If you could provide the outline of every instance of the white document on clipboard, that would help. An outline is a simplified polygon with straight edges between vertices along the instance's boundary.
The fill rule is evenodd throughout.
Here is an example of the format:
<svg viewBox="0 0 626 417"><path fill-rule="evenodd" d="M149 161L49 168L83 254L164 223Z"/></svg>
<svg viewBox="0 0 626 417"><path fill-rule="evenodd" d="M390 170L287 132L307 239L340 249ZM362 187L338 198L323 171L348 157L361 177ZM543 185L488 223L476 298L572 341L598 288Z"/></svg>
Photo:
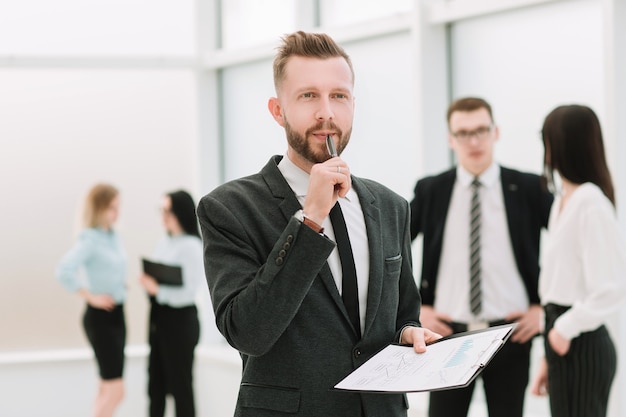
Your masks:
<svg viewBox="0 0 626 417"><path fill-rule="evenodd" d="M517 324L507 324L480 330L454 334L440 339L429 345L425 353L415 353L412 346L393 344L387 346L333 387L338 390L377 392L422 392L465 387L475 379L508 339Z"/></svg>

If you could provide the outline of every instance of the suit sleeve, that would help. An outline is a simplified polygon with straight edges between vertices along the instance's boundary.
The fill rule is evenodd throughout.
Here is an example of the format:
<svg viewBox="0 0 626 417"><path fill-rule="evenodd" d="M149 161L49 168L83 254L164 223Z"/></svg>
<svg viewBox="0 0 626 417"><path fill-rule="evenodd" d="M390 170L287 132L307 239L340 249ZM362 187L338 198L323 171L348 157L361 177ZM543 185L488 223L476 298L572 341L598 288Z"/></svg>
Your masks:
<svg viewBox="0 0 626 417"><path fill-rule="evenodd" d="M215 312L217 327L232 346L243 353L252 356L260 356L269 351L287 328L297 313L314 280L334 247L334 243L293 218L289 220L277 240L268 243L267 236L272 236L266 217L245 223L233 210L211 195L207 195L201 201L198 208L198 215L203 237L205 271Z"/></svg>

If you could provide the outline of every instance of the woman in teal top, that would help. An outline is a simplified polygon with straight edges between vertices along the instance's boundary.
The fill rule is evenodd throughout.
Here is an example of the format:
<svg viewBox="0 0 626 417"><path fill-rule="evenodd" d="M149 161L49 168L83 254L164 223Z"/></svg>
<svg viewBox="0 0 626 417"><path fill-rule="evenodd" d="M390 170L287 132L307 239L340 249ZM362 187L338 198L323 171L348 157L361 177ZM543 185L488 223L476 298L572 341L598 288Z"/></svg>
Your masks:
<svg viewBox="0 0 626 417"><path fill-rule="evenodd" d="M63 256L56 270L56 277L64 287L84 298L87 304L83 319L84 330L93 349L99 367L100 383L94 406L94 417L111 417L123 398L123 385L124 349L126 337L126 329L123 305L126 294L126 286L127 256L117 233L113 230L113 226L118 217L120 200L118 189L108 184L97 184L91 189L86 198L84 216L84 227L73 247Z"/></svg>

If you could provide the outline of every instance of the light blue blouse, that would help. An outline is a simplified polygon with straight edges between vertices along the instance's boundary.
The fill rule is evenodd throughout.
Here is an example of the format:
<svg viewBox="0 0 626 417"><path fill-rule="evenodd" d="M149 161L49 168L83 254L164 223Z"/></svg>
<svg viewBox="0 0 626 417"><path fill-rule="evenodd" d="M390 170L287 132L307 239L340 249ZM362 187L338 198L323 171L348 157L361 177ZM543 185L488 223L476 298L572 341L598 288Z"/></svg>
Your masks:
<svg viewBox="0 0 626 417"><path fill-rule="evenodd" d="M168 236L159 242L153 254L153 259L161 263L178 266L182 266L182 275L183 285L179 287L175 286L161 285L160 284L156 299L159 304L168 305L172 307L184 307L196 304L196 298L198 290L205 279L204 275L203 252L201 239L192 235L178 235L176 236Z"/></svg>
<svg viewBox="0 0 626 417"><path fill-rule="evenodd" d="M69 291L77 291L83 287L94 294L110 294L117 304L122 304L126 296L127 255L116 232L97 228L89 228L83 230L74 246L64 255L56 269L56 276L60 283ZM84 273L84 280L80 273L81 268Z"/></svg>

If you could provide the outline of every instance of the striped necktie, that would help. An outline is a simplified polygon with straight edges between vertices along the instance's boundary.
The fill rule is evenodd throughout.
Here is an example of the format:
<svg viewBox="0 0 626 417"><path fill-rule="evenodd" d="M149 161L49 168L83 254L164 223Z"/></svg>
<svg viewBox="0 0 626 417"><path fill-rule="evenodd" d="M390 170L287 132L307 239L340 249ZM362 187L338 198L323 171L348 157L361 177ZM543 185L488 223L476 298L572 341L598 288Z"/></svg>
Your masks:
<svg viewBox="0 0 626 417"><path fill-rule="evenodd" d="M481 273L481 264L480 247L481 241L480 237L481 219L481 212L479 190L481 184L476 176L471 185L472 189L472 195L470 213L470 294L470 307L473 314L477 315L482 311Z"/></svg>

